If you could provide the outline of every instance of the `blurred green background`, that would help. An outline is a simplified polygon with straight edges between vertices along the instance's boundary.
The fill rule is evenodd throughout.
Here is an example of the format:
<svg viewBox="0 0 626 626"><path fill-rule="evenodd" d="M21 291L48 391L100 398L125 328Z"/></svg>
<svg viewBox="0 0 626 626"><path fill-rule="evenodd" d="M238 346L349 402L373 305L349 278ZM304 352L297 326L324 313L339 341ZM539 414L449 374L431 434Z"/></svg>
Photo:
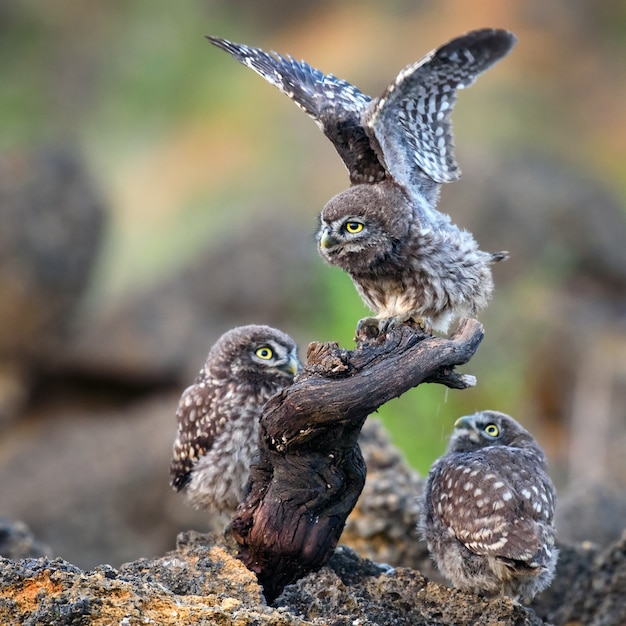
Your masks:
<svg viewBox="0 0 626 626"><path fill-rule="evenodd" d="M484 249L512 251L512 260L495 268L495 300L481 318L487 331L482 347L464 370L479 377L476 389L458 392L427 384L382 407L380 414L410 463L424 474L443 449L457 417L488 407L510 413L532 430L547 450L560 485L591 472L602 480L626 484L622 454L626 446L624 310L626 271L623 261L626 184L626 7L621 1L579 2L529 0L464 2L460 0L370 2L200 1L149 3L141 0L81 2L0 1L0 150L6 155L37 149L42 143L73 146L106 204L106 226L76 333L71 357L49 367L28 366L40 379L52 372L53 384L40 384L4 432L24 438L27 419L60 419L68 405L78 414L86 407L84 377L97 392L99 410L121 411L158 390L179 394L219 333L235 323L253 321L279 326L299 340L303 356L310 340L335 340L351 348L355 324L367 312L347 277L315 257L314 238L319 210L329 198L349 185L343 164L313 122L279 92L203 39L212 34L307 60L312 66L346 79L373 97L380 94L401 68L460 33L484 26L508 27L520 40L513 52L460 95L454 117L457 156L465 177L443 190L441 208L474 233ZM178 276L199 255L218 249L231 253L198 267L193 280L222 285L202 302L207 339L193 355L159 386L149 367L136 377L132 394L121 382L125 369L123 349L115 353L116 337L139 298ZM211 302L234 299L242 273L229 274L232 258L248 258L229 243L241 237L259 253L284 247L276 228L261 225L286 223L311 263L305 282L286 258L268 267L251 264L247 271L258 292L241 305L246 314L230 314L226 304L211 318ZM30 471L16 461L18 445L6 443L0 454L5 474ZM179 300L160 321L185 327L188 311ZM589 442L589 431L599 438L596 451L578 473L576 460ZM145 340L159 354L181 343L154 333ZM0 512L37 518L7 494ZM267 296L282 305L284 316L254 304ZM171 429L161 436L171 443L174 433L172 399L168 396ZM60 440L58 455L72 455L67 439ZM126 453L150 447L138 440ZM109 363L99 380L98 358ZM119 342L128 348L133 326ZM266 283L273 273L285 274L285 279ZM89 336L98 327L101 344ZM146 358L157 370L158 355ZM167 469L167 449L159 462Z"/></svg>

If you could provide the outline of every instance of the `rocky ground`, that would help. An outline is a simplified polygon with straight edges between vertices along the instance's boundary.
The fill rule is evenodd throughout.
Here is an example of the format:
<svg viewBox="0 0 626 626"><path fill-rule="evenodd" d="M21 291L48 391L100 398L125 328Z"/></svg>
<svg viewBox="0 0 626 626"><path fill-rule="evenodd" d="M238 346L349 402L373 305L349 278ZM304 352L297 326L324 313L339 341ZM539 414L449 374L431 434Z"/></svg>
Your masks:
<svg viewBox="0 0 626 626"><path fill-rule="evenodd" d="M52 559L48 548L37 543L23 523L0 522L0 552L7 557L0 560L0 624L75 624L173 624L364 625L537 625L541 624L617 626L626 623L626 535L604 549L588 541L575 545L561 544L557 574L552 585L528 609L507 598L486 599L446 587L439 577L414 529L419 512L414 498L423 481L405 463L376 419L366 425L361 441L370 471L364 492L347 524L341 544L326 567L287 587L271 607L267 605L255 577L235 557L236 549L232 542L220 536L191 531L179 534L176 549L158 558L137 560L115 568L105 564L86 571L60 558Z"/></svg>
<svg viewBox="0 0 626 626"><path fill-rule="evenodd" d="M532 608L526 608L507 598L485 599L445 587L426 578L414 569L379 565L361 557L349 547L340 545L326 567L286 588L272 606L267 605L254 575L233 556L233 548L214 536L190 532L179 535L177 548L158 559L143 559L115 568L105 565L84 571L61 559L29 558L18 561L0 560L0 619L3 624L54 624L58 626L84 624L193 624L358 625L525 625L556 624L617 625L626 623L624 592L626 581L626 538L604 552L590 547L563 547L556 582Z"/></svg>

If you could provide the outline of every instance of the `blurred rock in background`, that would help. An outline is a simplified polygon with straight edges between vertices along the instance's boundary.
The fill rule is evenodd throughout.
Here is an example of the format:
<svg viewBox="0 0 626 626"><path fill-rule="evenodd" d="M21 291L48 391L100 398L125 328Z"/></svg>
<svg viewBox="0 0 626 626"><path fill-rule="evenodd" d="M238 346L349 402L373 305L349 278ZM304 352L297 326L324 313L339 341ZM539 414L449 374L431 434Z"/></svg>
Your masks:
<svg viewBox="0 0 626 626"><path fill-rule="evenodd" d="M565 490L560 494L556 517L556 522L559 538L564 542L572 544L588 542L604 548L618 541L623 536L626 529L626 488L620 488L601 483L586 482Z"/></svg>
<svg viewBox="0 0 626 626"><path fill-rule="evenodd" d="M10 151L0 154L0 426L15 416L31 395L32 385L44 371L54 369L56 361L65 351L76 325L80 307L89 284L104 234L105 211L104 202L85 167L81 151L64 144L53 143L32 150Z"/></svg>
<svg viewBox="0 0 626 626"><path fill-rule="evenodd" d="M52 557L52 552L48 547L39 543L25 524L19 521L12 521L0 516L0 556L9 559L13 560L44 557Z"/></svg>
<svg viewBox="0 0 626 626"><path fill-rule="evenodd" d="M188 264L146 288L137 285L135 293L127 294L123 300L98 310L77 340L66 349L64 367L77 373L87 373L96 378L117 379L121 384L170 383L180 388L191 383L204 362L210 346L225 331L235 326L253 323L266 323L285 330L300 340L302 357L306 351L306 344L302 342L309 329L319 322L327 298L317 266L316 252L312 237L289 214L288 208L281 212L261 206L258 213L211 245L198 251Z"/></svg>

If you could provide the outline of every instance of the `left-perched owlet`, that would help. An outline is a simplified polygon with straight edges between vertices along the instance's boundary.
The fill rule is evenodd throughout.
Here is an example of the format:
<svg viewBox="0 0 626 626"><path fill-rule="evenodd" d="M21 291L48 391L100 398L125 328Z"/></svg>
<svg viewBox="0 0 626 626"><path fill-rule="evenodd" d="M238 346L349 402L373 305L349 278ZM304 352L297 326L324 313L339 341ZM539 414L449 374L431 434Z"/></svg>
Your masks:
<svg viewBox="0 0 626 626"><path fill-rule="evenodd" d="M526 603L549 585L554 575L558 552L554 545L555 532L554 517L556 498L555 488L547 473L545 455L531 434L510 417L496 411L483 411L457 420L446 454L432 465L423 496L420 529L438 569L455 587L483 595L509 595Z"/></svg>
<svg viewBox="0 0 626 626"><path fill-rule="evenodd" d="M177 491L184 491L187 501L196 508L212 508L220 512L233 513L241 500L248 477L251 460L258 447L258 422L264 405L271 396L292 383L300 367L296 344L288 335L271 327L260 325L249 325L232 329L223 335L212 347L205 363L194 383L183 392L176 413L178 428L170 467L171 485Z"/></svg>
<svg viewBox="0 0 626 626"><path fill-rule="evenodd" d="M322 211L317 248L326 261L348 272L364 301L377 315L360 322L383 330L390 325L414 320L445 333L455 318L475 315L486 306L494 289L490 264L506 257L506 253L482 252L471 234L451 223L450 217L436 209L441 184L457 180L461 174L454 157L454 143L450 117L460 89L470 86L480 74L508 53L517 39L506 30L480 29L458 37L402 70L379 98L372 99L347 82L325 74L303 62L210 36L210 42L225 50L280 89L313 118L334 145L348 169L352 187L331 199Z"/></svg>

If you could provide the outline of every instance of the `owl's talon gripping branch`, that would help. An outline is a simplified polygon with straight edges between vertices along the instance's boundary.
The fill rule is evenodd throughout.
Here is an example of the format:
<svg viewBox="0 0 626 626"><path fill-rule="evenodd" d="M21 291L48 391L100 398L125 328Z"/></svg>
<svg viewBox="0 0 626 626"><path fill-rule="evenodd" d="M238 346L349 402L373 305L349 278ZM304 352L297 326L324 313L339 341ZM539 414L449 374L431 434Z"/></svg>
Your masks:
<svg viewBox="0 0 626 626"><path fill-rule="evenodd" d="M380 335L386 335L388 331L403 325L407 325L427 335L431 335L433 331L432 327L427 318L421 316L413 311L403 314L386 318L368 317L359 320L354 338L358 342L374 339Z"/></svg>
<svg viewBox="0 0 626 626"><path fill-rule="evenodd" d="M352 351L341 349L336 343L312 344L309 349L307 366L294 383L271 398L265 406L260 422L259 453L251 468L247 492L231 523L232 532L240 547L239 557L247 567L256 573L268 600L273 601L286 585L324 565L336 546L348 515L356 503L364 484L366 470L357 439L366 417L389 400L424 382L433 382L460 389L467 387L472 380L456 373L453 368L468 362L478 348L483 336L482 324L473 319L465 319L450 338L428 336L407 326L396 327L374 339L360 344Z"/></svg>
<svg viewBox="0 0 626 626"><path fill-rule="evenodd" d="M360 342L376 338L381 334L380 320L375 317L366 317L359 320L357 324L355 335L355 341Z"/></svg>

